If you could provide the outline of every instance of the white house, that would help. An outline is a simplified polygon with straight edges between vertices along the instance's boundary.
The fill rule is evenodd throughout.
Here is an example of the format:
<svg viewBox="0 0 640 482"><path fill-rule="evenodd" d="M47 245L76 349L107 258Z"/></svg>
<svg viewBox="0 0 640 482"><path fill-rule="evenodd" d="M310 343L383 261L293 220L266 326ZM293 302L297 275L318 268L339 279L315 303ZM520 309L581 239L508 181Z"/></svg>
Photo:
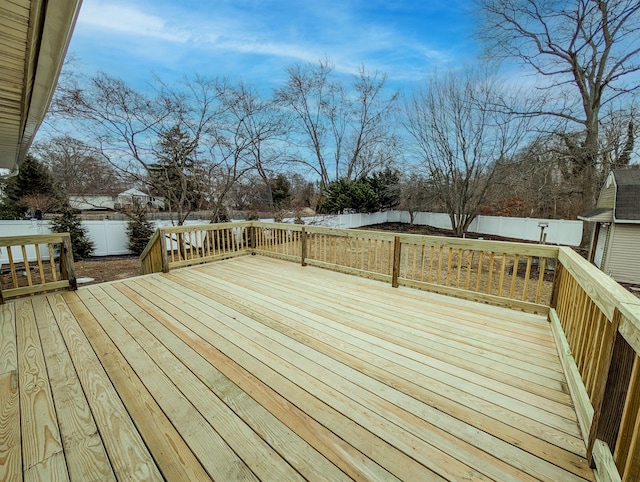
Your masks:
<svg viewBox="0 0 640 482"><path fill-rule="evenodd" d="M118 195L104 194L76 194L68 196L71 207L82 211L97 210L114 210L118 199Z"/></svg>
<svg viewBox="0 0 640 482"><path fill-rule="evenodd" d="M158 209L163 207L164 199L160 197L157 198L135 188L131 188L117 195L116 209L125 209L131 207L137 203L142 206L146 206L150 208Z"/></svg>

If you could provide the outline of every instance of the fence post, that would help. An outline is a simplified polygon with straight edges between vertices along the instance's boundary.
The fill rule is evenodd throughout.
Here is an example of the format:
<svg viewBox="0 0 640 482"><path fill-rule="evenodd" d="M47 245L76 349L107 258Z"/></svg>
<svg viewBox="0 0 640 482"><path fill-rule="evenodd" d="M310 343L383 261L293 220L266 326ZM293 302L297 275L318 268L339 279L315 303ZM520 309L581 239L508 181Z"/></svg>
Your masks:
<svg viewBox="0 0 640 482"><path fill-rule="evenodd" d="M401 244L399 236L394 236L394 251L392 273L392 287L397 288L399 285L398 281L400 268L401 250Z"/></svg>
<svg viewBox="0 0 640 482"><path fill-rule="evenodd" d="M301 230L301 263L302 267L307 266L306 260L307 252L307 235L306 231L304 227L302 227Z"/></svg>

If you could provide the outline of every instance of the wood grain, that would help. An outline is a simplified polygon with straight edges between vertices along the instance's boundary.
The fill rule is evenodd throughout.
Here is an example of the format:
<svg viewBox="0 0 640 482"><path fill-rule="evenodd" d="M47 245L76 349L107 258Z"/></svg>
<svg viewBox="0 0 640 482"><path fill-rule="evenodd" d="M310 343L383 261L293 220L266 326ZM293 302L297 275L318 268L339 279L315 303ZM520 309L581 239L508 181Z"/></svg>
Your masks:
<svg viewBox="0 0 640 482"><path fill-rule="evenodd" d="M277 453L225 404L208 390L206 385L185 366L139 322L137 318L145 318L145 313L137 305L131 302L111 286L106 286L101 292L97 289L91 289L92 293L107 306L112 314L155 362L158 366L162 366L163 370L171 381L199 412L194 418L203 417L203 422L210 425L255 474L262 478L268 476L283 480L297 480L301 477L288 464L283 463ZM223 474L223 460L217 460L215 469ZM190 446L194 452L198 452L201 445L194 441ZM203 454L203 458L210 458L211 444ZM188 424L174 419L175 426L183 425L187 428ZM167 401L173 405L178 406L175 399L167 397ZM121 304L125 305L135 313L135 319ZM238 475L229 470L228 477Z"/></svg>
<svg viewBox="0 0 640 482"><path fill-rule="evenodd" d="M0 374L17 371L17 353L15 323L15 304L10 304L0 305Z"/></svg>
<svg viewBox="0 0 640 482"><path fill-rule="evenodd" d="M0 481L15 482L22 480L21 436L20 429L20 412L18 386L18 374L16 370L0 373Z"/></svg>
<svg viewBox="0 0 640 482"><path fill-rule="evenodd" d="M18 372L19 376L23 463L25 475L30 472L51 480L67 480L68 476L64 461L62 444L43 353L31 303L27 300L16 301L16 325L18 356ZM63 457L60 462L56 456Z"/></svg>
<svg viewBox="0 0 640 482"><path fill-rule="evenodd" d="M195 289L195 286L198 285L202 287L207 286L203 279L199 279L197 283L195 282L184 289L183 295L186 296ZM261 302L261 307L260 309L266 319L269 319L273 317L274 313L269 311L267 312L264 311L265 307L264 303ZM221 293L220 296L223 299L229 299L230 292L225 289L225 294ZM216 282L212 280L211 282L220 288L224 288ZM247 297L238 292L237 296L241 296L244 300ZM344 349L338 349L335 351L344 353ZM227 267L233 266L236 262L227 265ZM203 267L198 269L199 271L207 269ZM157 292L158 285L153 291ZM275 261L268 261L271 263L275 263ZM243 271L243 268L237 268L242 271ZM335 276L333 275L327 274L327 276ZM587 469L583 465L583 470ZM229 275L224 276L228 279ZM305 319L308 319L308 316L305 316ZM206 290L206 288L202 288L200 289ZM190 269L189 273L193 272ZM358 356L353 357L358 359ZM245 279L246 277L246 270L245 272ZM153 280L149 281L155 283ZM232 275L231 278L235 278ZM528 446L530 444L524 444ZM178 289L177 285L175 288ZM290 332L290 329L287 331Z"/></svg>

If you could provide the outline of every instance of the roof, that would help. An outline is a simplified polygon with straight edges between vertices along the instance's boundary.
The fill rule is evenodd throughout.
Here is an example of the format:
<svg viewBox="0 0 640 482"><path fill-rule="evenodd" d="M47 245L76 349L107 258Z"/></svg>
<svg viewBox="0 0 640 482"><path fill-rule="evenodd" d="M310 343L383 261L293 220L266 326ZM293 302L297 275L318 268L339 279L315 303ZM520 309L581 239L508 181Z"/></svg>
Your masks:
<svg viewBox="0 0 640 482"><path fill-rule="evenodd" d="M577 216L578 219L589 222L613 222L613 209L609 208L597 208L584 213Z"/></svg>
<svg viewBox="0 0 640 482"><path fill-rule="evenodd" d="M132 188L118 194L118 196L130 196L147 197L150 195L146 193L134 188Z"/></svg>
<svg viewBox="0 0 640 482"><path fill-rule="evenodd" d="M81 0L11 0L0 2L0 23L2 30L2 40L0 44L0 168L15 170L22 162L46 113L52 98L79 10Z"/></svg>
<svg viewBox="0 0 640 482"><path fill-rule="evenodd" d="M613 171L616 185L615 219L619 220L640 221L640 169L622 169Z"/></svg>

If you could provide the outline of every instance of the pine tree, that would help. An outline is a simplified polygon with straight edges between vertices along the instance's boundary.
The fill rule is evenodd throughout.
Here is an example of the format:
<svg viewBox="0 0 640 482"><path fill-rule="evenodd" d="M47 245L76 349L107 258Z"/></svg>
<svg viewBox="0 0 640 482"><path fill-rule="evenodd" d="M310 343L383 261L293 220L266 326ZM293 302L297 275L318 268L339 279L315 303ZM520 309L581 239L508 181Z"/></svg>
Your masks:
<svg viewBox="0 0 640 482"><path fill-rule="evenodd" d="M144 250L155 230L153 225L148 219L146 210L139 203L135 203L129 215L129 219L126 230L127 235L129 240L128 247L131 252L136 255L140 255Z"/></svg>
<svg viewBox="0 0 640 482"><path fill-rule="evenodd" d="M86 229L82 224L80 219L76 213L69 205L65 205L60 211L60 214L53 218L50 225L53 232L60 233L64 233L68 232L70 235L74 260L77 261L89 257L93 251L95 246L93 241L90 238Z"/></svg>
<svg viewBox="0 0 640 482"><path fill-rule="evenodd" d="M13 217L23 217L29 209L45 212L58 208L63 200L60 193L55 187L50 174L46 166L33 156L27 155L19 170L17 175L6 180L4 190L3 211L5 215Z"/></svg>

